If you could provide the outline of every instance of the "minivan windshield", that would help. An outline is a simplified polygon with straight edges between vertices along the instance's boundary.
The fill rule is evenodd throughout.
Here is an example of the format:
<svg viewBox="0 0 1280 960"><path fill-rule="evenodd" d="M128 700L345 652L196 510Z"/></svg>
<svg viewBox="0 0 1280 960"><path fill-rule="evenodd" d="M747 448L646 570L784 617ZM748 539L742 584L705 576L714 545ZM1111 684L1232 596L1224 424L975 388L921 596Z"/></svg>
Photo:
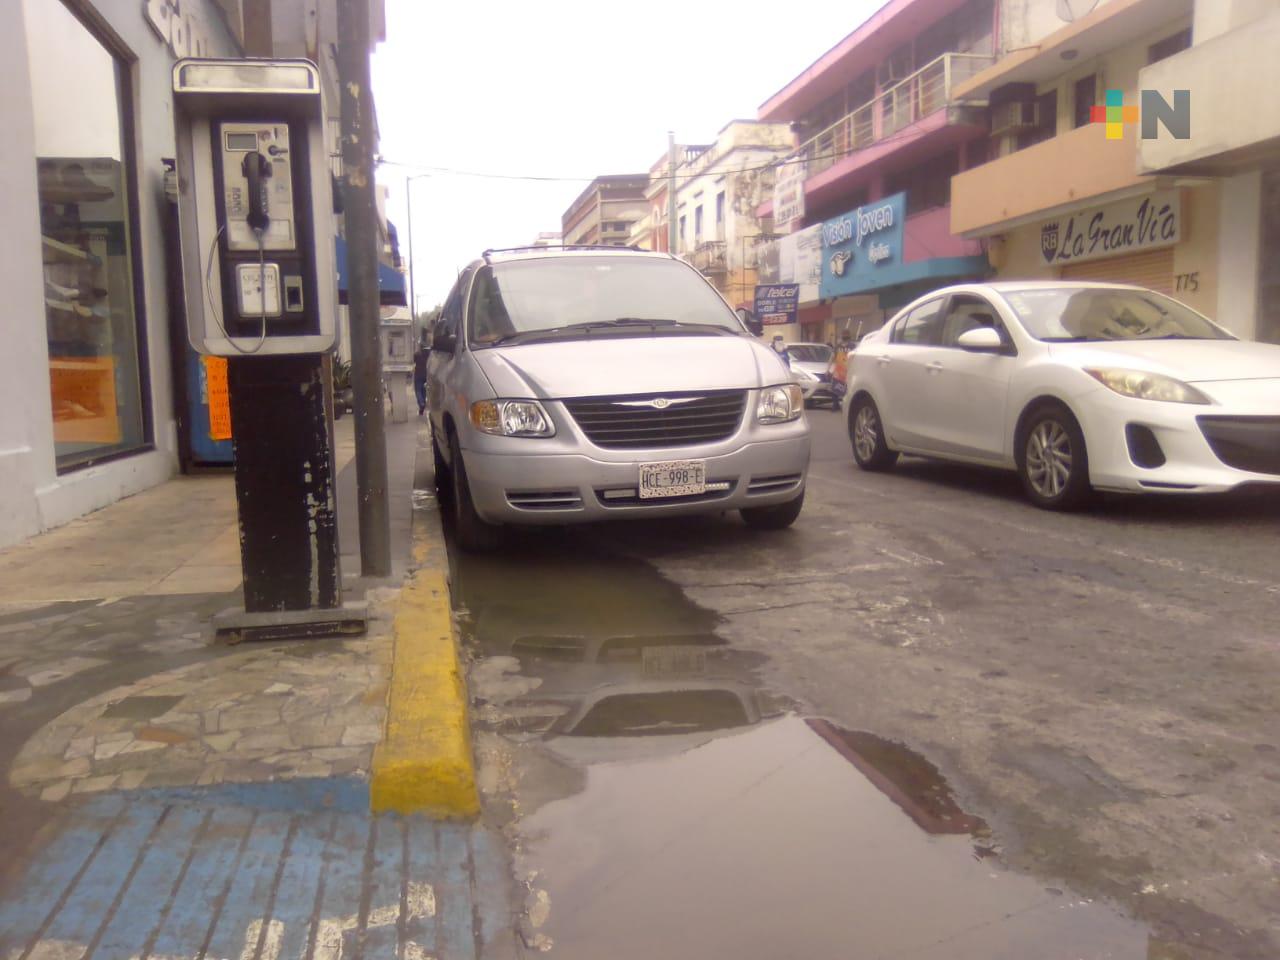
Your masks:
<svg viewBox="0 0 1280 960"><path fill-rule="evenodd" d="M705 279L687 265L674 259L601 255L553 257L503 262L481 268L467 326L471 344L481 346L521 339L521 335L547 331L564 331L566 335L603 335L641 332L645 335L686 333L681 324L716 328L709 332L744 333L740 322Z"/></svg>
<svg viewBox="0 0 1280 960"><path fill-rule="evenodd" d="M833 352L830 347L824 344L802 344L791 344L788 348L788 353L792 361L811 363L829 363Z"/></svg>
<svg viewBox="0 0 1280 960"><path fill-rule="evenodd" d="M1148 290L1099 287L1063 287L1030 289L1005 292L1005 298L1029 333L1041 341L1066 342L1170 339L1200 339L1211 340L1234 339L1231 335L1194 311L1169 297Z"/></svg>

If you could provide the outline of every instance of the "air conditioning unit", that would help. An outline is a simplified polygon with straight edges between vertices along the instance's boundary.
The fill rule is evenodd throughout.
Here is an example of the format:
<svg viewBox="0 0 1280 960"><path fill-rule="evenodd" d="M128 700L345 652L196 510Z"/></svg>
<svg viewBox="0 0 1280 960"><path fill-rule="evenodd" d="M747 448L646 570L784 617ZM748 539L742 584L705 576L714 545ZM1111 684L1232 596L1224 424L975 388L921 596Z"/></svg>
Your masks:
<svg viewBox="0 0 1280 960"><path fill-rule="evenodd" d="M1011 101L990 107L991 123L991 136L998 136L1039 127L1039 104L1033 101Z"/></svg>

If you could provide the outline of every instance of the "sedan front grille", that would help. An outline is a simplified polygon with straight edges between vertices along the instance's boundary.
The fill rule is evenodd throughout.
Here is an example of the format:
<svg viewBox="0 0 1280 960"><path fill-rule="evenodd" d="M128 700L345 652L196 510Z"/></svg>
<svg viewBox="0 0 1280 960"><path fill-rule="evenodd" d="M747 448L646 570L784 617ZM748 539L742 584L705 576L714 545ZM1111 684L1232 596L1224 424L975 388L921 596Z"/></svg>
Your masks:
<svg viewBox="0 0 1280 960"><path fill-rule="evenodd" d="M1227 465L1243 471L1280 475L1280 416L1199 416L1197 420L1201 430L1216 456Z"/></svg>
<svg viewBox="0 0 1280 960"><path fill-rule="evenodd" d="M568 412L592 443L603 448L659 448L689 446L720 441L733 435L741 422L747 395L746 390L730 390L572 399L563 401Z"/></svg>

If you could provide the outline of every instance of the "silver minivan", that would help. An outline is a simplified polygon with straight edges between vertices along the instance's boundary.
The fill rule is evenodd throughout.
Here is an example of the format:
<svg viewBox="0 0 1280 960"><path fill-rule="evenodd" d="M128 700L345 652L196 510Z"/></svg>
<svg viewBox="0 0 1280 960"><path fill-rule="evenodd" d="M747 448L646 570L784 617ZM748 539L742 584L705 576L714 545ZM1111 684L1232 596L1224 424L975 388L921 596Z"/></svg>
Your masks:
<svg viewBox="0 0 1280 960"><path fill-rule="evenodd" d="M811 442L801 392L778 355L753 338L747 324L692 265L667 254L604 247L491 250L461 273L433 330L427 392L437 483L452 511L457 541L464 550L482 550L496 545L503 524L550 525L622 518L661 517L738 510L750 526L776 530L794 523L802 508Z"/></svg>

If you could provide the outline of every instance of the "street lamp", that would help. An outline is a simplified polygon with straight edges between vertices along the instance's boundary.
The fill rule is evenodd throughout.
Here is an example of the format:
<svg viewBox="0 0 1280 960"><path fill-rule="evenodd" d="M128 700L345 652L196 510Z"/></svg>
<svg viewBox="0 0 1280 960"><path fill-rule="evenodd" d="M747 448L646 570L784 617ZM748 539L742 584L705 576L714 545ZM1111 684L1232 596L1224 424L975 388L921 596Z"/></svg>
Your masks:
<svg viewBox="0 0 1280 960"><path fill-rule="evenodd" d="M409 306L415 332L417 334L417 302L414 281L413 242L412 219L412 194L411 187L414 180L430 177L429 173L410 176L406 180L406 191L409 273Z"/></svg>

